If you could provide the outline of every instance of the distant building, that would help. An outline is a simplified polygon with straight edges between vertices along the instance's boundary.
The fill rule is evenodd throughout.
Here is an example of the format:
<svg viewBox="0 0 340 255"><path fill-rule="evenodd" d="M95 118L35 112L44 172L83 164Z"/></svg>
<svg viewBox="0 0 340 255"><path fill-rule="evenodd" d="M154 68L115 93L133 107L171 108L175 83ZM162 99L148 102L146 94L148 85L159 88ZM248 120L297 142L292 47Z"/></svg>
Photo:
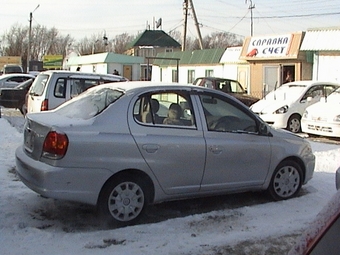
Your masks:
<svg viewBox="0 0 340 255"><path fill-rule="evenodd" d="M181 50L181 45L174 39L162 30L145 30L144 32L137 36L137 38L128 44L128 50L124 54L132 56L137 56L145 58L144 64L141 65L141 80L145 80L150 79L151 75L151 70L154 59L153 58L157 56L158 53L176 52Z"/></svg>
<svg viewBox="0 0 340 255"><path fill-rule="evenodd" d="M315 28L307 30L300 49L302 52L306 52L307 58L309 62L313 63L313 80L326 80L340 83L340 46L338 42L340 41L340 27L330 27L326 28Z"/></svg>
<svg viewBox="0 0 340 255"><path fill-rule="evenodd" d="M116 69L120 75L125 77L130 80L140 80L140 65L144 62L144 58L140 57L129 56L121 54L117 54L109 52L104 52L106 53L92 54L94 55L76 56L70 57L65 64L67 69L72 71L76 71L79 66L81 72L90 72L104 74L113 74Z"/></svg>

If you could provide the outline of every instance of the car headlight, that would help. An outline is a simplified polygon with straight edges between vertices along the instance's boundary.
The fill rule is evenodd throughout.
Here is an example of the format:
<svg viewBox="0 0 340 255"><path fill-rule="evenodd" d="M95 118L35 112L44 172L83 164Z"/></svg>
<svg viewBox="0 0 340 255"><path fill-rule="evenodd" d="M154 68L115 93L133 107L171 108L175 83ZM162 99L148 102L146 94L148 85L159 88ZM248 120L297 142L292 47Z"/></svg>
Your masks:
<svg viewBox="0 0 340 255"><path fill-rule="evenodd" d="M340 115L336 115L338 116L335 116L333 120L336 122L340 122Z"/></svg>
<svg viewBox="0 0 340 255"><path fill-rule="evenodd" d="M287 112L289 107L286 105L278 109L273 113L275 114L283 114Z"/></svg>
<svg viewBox="0 0 340 255"><path fill-rule="evenodd" d="M307 119L308 117L308 111L305 111L303 114L303 118Z"/></svg>

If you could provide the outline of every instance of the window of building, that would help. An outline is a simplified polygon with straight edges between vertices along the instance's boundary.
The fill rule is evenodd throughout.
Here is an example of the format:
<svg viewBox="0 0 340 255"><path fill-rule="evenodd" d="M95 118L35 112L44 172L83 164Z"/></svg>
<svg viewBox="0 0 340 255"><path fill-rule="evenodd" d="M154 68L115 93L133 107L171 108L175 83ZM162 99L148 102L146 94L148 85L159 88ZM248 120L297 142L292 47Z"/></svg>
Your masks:
<svg viewBox="0 0 340 255"><path fill-rule="evenodd" d="M210 69L206 69L208 70L205 70L205 76L208 77L213 77L214 75L214 71Z"/></svg>
<svg viewBox="0 0 340 255"><path fill-rule="evenodd" d="M187 82L189 83L193 83L195 79L195 70L188 70L188 78Z"/></svg>
<svg viewBox="0 0 340 255"><path fill-rule="evenodd" d="M172 82L178 82L178 75L177 70L172 70Z"/></svg>

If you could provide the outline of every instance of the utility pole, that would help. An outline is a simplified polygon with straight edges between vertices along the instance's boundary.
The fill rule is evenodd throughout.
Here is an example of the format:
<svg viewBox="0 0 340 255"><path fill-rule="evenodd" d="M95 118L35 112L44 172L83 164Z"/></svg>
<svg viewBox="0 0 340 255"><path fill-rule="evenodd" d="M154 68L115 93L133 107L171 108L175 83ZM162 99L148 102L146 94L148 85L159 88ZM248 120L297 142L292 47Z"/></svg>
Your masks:
<svg viewBox="0 0 340 255"><path fill-rule="evenodd" d="M196 29L198 34L198 38L200 46L200 49L203 49L203 45L202 38L200 30L199 25L195 11L193 4L193 1L192 0L188 0L190 1L190 4L194 18Z"/></svg>
<svg viewBox="0 0 340 255"><path fill-rule="evenodd" d="M188 8L188 0L184 0L183 6L184 20L184 25L182 39L182 51L185 51L186 47L186 41L187 25Z"/></svg>
<svg viewBox="0 0 340 255"><path fill-rule="evenodd" d="M40 5L38 4L36 8L31 12L30 11L29 20L29 34L28 43L27 60L27 74L29 71L29 65L31 58L31 42L32 26L33 13Z"/></svg>
<svg viewBox="0 0 340 255"><path fill-rule="evenodd" d="M186 50L185 49L186 41L187 23L187 19L189 6L191 8L195 23L195 25L198 35L199 44L201 49L203 49L203 45L202 38L200 30L198 21L195 10L193 5L193 1L191 0L184 0L183 6L184 12L184 29L183 34L182 51Z"/></svg>
<svg viewBox="0 0 340 255"><path fill-rule="evenodd" d="M252 3L252 0L248 0L250 1L250 5L249 5L248 9L250 9L251 17L251 29L250 33L251 31L251 36L253 36L253 9L255 8L255 4ZM247 0L246 0L246 4L247 2Z"/></svg>

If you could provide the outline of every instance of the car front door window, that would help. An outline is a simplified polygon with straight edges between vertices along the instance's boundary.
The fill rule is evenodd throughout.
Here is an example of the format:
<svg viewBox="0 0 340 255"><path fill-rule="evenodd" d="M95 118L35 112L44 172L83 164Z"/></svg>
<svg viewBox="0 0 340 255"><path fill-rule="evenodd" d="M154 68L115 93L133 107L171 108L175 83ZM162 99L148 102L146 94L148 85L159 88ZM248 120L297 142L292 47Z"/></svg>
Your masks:
<svg viewBox="0 0 340 255"><path fill-rule="evenodd" d="M200 95L208 130L210 131L223 132L252 132L257 133L257 128L256 121L246 113L239 108L232 104L217 97L206 95Z"/></svg>

